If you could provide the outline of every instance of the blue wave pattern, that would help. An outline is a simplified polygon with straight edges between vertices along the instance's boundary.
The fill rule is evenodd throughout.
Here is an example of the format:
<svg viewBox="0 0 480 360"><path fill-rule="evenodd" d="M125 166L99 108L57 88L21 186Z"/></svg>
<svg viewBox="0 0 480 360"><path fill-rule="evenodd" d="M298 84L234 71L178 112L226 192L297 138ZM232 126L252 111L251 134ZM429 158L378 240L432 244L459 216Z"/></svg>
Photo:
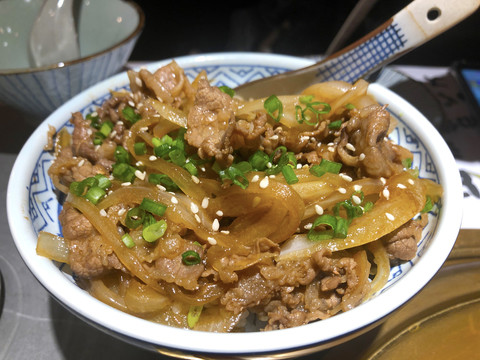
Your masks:
<svg viewBox="0 0 480 360"><path fill-rule="evenodd" d="M46 151L42 151L31 176L30 185L28 189L29 213L33 228L37 236L40 231L47 231L61 236L61 231L58 221L58 215L61 210L61 205L55 195L55 190L47 172L53 158L52 154ZM290 70L282 67L242 65L222 66L194 67L184 67L185 72L190 80L194 79L200 71L205 70L215 86L225 85L233 88L245 82ZM398 119L398 126L389 136L394 142L410 150L414 155L413 166L418 167L420 177L439 182L435 167L426 148L411 129L402 120L398 114L392 113L394 117ZM438 212L440 207L429 213L429 224L424 232L422 240L419 242L417 256L414 260L404 263L392 268L387 285L381 292L386 290L397 281L418 261L430 242L436 228ZM82 108L78 109L84 116L96 110L110 95L109 91L86 104ZM68 118L63 125L71 132L73 128ZM127 84L112 89L116 91L129 88Z"/></svg>
<svg viewBox="0 0 480 360"><path fill-rule="evenodd" d="M400 27L397 23L393 23L371 39L348 51L334 59L317 75L317 81L340 79L349 82L353 82L364 74L375 68L386 59L404 50L407 40Z"/></svg>

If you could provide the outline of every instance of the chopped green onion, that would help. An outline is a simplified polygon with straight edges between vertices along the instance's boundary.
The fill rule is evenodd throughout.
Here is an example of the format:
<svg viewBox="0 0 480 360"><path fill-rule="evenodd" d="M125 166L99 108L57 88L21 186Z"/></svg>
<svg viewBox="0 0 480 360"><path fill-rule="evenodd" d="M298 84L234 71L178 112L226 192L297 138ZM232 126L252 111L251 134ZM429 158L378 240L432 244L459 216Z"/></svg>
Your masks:
<svg viewBox="0 0 480 360"><path fill-rule="evenodd" d="M191 305L189 309L187 317L187 323L189 328L193 329L197 322L198 322L203 309L203 305Z"/></svg>
<svg viewBox="0 0 480 360"><path fill-rule="evenodd" d="M421 213L427 213L433 209L433 204L430 196L427 195L426 200L425 206L424 207L421 211Z"/></svg>
<svg viewBox="0 0 480 360"><path fill-rule="evenodd" d="M93 116L91 112L90 114L87 114L86 117L87 120L90 120L90 126L98 130L100 127L99 120L99 116L97 115Z"/></svg>
<svg viewBox="0 0 480 360"><path fill-rule="evenodd" d="M271 116L276 122L279 122L283 114L283 105L276 95L272 95L266 99L264 103L264 109L266 110L267 114Z"/></svg>
<svg viewBox="0 0 480 360"><path fill-rule="evenodd" d="M142 225L145 217L145 212L144 210L139 208L140 207L136 207L131 209L127 212L125 219L125 224L128 228L133 229L135 229Z"/></svg>
<svg viewBox="0 0 480 360"><path fill-rule="evenodd" d="M105 190L101 188L98 186L93 186L86 192L85 197L88 200L92 203L95 204L97 204L106 194Z"/></svg>
<svg viewBox="0 0 480 360"><path fill-rule="evenodd" d="M169 154L170 149L171 151L171 147L169 144L163 143L158 146L154 147L154 152L155 156L162 158Z"/></svg>
<svg viewBox="0 0 480 360"><path fill-rule="evenodd" d="M288 184L294 184L298 182L299 180L295 173L295 172L291 166L287 165L286 165L282 167L282 170L281 170L284 177Z"/></svg>
<svg viewBox="0 0 480 360"><path fill-rule="evenodd" d="M250 156L249 160L248 160L254 170L258 171L262 171L266 169L267 165L270 160L268 155L264 152L260 150L257 150L254 154Z"/></svg>
<svg viewBox="0 0 480 360"><path fill-rule="evenodd" d="M139 208L140 208L151 213L155 215L162 216L163 216L168 206L164 204L150 199L148 198L144 198L139 206Z"/></svg>
<svg viewBox="0 0 480 360"><path fill-rule="evenodd" d="M307 235L307 239L315 241L330 239L334 237L335 230L337 223L337 218L334 216L329 214L325 214L316 218L312 225L312 226ZM319 231L315 228L321 225L325 225L323 226L329 227L325 230Z"/></svg>
<svg viewBox="0 0 480 360"><path fill-rule="evenodd" d="M126 106L122 111L124 118L132 124L136 123L137 121L141 119L141 115L136 113L134 109L132 107Z"/></svg>
<svg viewBox="0 0 480 360"><path fill-rule="evenodd" d="M107 121L103 123L102 124L100 128L99 131L105 138L112 132L114 125L111 121Z"/></svg>
<svg viewBox="0 0 480 360"><path fill-rule="evenodd" d="M243 161L232 165L224 170L220 170L219 173L221 179L224 180L228 179L232 181L232 183L239 186L243 189L247 189L249 182L246 176L248 172L252 171L252 167L250 163L245 161Z"/></svg>
<svg viewBox="0 0 480 360"><path fill-rule="evenodd" d="M172 191L174 192L179 190L179 188L173 181L170 177L164 174L157 174L153 173L149 175L148 180L151 183L157 185L161 185L165 187L167 191Z"/></svg>
<svg viewBox="0 0 480 360"><path fill-rule="evenodd" d="M118 163L130 163L130 155L128 151L124 148L121 146L117 146L114 153L114 158L117 164Z"/></svg>
<svg viewBox="0 0 480 360"><path fill-rule="evenodd" d="M121 238L122 241L127 248L133 248L135 245L135 243L132 238L128 233L125 233Z"/></svg>
<svg viewBox="0 0 480 360"><path fill-rule="evenodd" d="M84 192L85 186L84 188L84 184L81 184L83 183L79 181L75 181L70 184L69 191L73 194L77 196L82 196Z"/></svg>
<svg viewBox="0 0 480 360"><path fill-rule="evenodd" d="M132 182L135 178L135 174L136 168L126 163L116 163L112 165L112 170L113 168L112 174L113 176L121 181L126 182Z"/></svg>
<svg viewBox="0 0 480 360"><path fill-rule="evenodd" d="M98 186L103 189L105 190L111 186L112 184L112 183L108 177L102 174L98 174L93 177L98 180Z"/></svg>
<svg viewBox="0 0 480 360"><path fill-rule="evenodd" d="M192 175L198 175L198 170L196 166L191 162L186 162L183 167Z"/></svg>
<svg viewBox="0 0 480 360"><path fill-rule="evenodd" d="M169 156L171 161L175 164L181 166L183 166L186 162L186 158L185 153L181 150L176 148L168 153Z"/></svg>
<svg viewBox="0 0 480 360"><path fill-rule="evenodd" d="M299 105L295 105L295 116L297 121L301 124L305 122L308 125L314 126L318 124L319 120L319 115L328 113L332 109L328 103L316 101L312 103L313 97L314 99L313 95L300 96L299 101L303 104L305 104L305 108L303 108ZM311 117L310 113L313 113L315 116L315 121L310 121ZM320 110L316 107L322 106L324 107Z"/></svg>
<svg viewBox="0 0 480 360"><path fill-rule="evenodd" d="M201 262L201 258L199 254L196 251L192 250L187 250L189 251L185 251L182 255L182 261L186 266L190 266L199 264Z"/></svg>
<svg viewBox="0 0 480 360"><path fill-rule="evenodd" d="M326 173L327 172L337 174L339 173L342 166L342 164L324 159L322 159L320 163L321 164L314 165L309 169L310 173L311 173L316 176L320 177Z"/></svg>
<svg viewBox="0 0 480 360"><path fill-rule="evenodd" d="M223 92L227 94L228 95L233 98L235 94L235 91L229 87L227 86L219 86L218 88Z"/></svg>
<svg viewBox="0 0 480 360"><path fill-rule="evenodd" d="M404 168L409 169L412 167L412 158L407 158L402 160L402 164Z"/></svg>
<svg viewBox="0 0 480 360"><path fill-rule="evenodd" d="M346 109L351 110L355 108L355 107L356 106L351 103L347 103L345 106Z"/></svg>
<svg viewBox="0 0 480 360"><path fill-rule="evenodd" d="M103 142L105 138L105 136L100 132L98 131L94 133L93 141L92 139L94 145L101 145Z"/></svg>
<svg viewBox="0 0 480 360"><path fill-rule="evenodd" d="M143 224L142 224L144 228L156 222L156 220L154 216L151 213L147 212L146 211L145 216L143 222Z"/></svg>
<svg viewBox="0 0 480 360"><path fill-rule="evenodd" d="M332 122L328 125L329 130L330 129L336 130L340 128L342 123L342 120L337 120Z"/></svg>
<svg viewBox="0 0 480 360"><path fill-rule="evenodd" d="M136 155L142 155L146 154L147 150L147 148L145 142L139 142L134 144L134 150Z"/></svg>
<svg viewBox="0 0 480 360"><path fill-rule="evenodd" d="M165 220L164 221L163 219L158 221L143 228L142 233L142 235L145 241L150 242L154 242L164 235L165 232L167 228L167 224Z"/></svg>

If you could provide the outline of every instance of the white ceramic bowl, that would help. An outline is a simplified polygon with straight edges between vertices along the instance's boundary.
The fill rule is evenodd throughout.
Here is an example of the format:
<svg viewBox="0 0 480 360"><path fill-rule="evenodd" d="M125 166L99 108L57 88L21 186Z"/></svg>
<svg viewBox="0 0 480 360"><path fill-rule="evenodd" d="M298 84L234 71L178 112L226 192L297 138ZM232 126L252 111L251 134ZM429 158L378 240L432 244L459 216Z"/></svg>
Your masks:
<svg viewBox="0 0 480 360"><path fill-rule="evenodd" d="M423 115L400 97L378 84L370 85L369 90L381 104L389 104L389 109L399 120L399 126L391 135L394 140L414 153L413 164L419 168L420 176L430 178L442 184L445 192L438 212L431 214L429 223L418 246L418 254L413 260L392 268L389 281L380 294L354 309L325 320L290 329L267 332L235 333L223 334L183 330L153 323L131 316L108 306L95 299L75 285L70 277L60 271L54 263L35 254L37 233L41 230L59 233L57 216L60 209L52 184L47 175L47 169L52 159L51 155L43 150L49 124L56 127L71 126L68 121L72 112L77 111L88 113L109 96L109 90L126 87L128 83L126 74L120 74L97 85L70 100L56 111L35 131L19 154L10 177L7 195L8 220L17 247L26 264L41 283L57 300L79 316L103 329L138 345L173 355L183 353L247 358L260 355L298 356L330 347L358 335L372 327L415 295L435 274L447 257L454 244L461 222L462 186L453 156L441 136ZM191 78L204 68L216 85L224 84L233 87L243 82L311 64L310 60L285 56L262 54L229 53L182 57L175 59ZM148 66L152 70L169 62L168 60Z"/></svg>
<svg viewBox="0 0 480 360"><path fill-rule="evenodd" d="M1 46L0 67L0 101L25 113L35 122L39 122L70 98L98 82L118 73L126 63L144 26L144 14L140 7L131 1L109 0L81 0L78 12L78 34L81 58L40 67L32 67L29 52L29 37L32 26L44 0L2 0L0 4L0 42Z"/></svg>

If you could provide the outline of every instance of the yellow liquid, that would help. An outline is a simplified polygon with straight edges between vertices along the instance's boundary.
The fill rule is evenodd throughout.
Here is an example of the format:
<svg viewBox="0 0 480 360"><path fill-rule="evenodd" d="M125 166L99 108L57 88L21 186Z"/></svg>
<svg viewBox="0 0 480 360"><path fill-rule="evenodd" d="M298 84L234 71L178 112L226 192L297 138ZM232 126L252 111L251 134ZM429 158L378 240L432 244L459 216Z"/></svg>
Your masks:
<svg viewBox="0 0 480 360"><path fill-rule="evenodd" d="M458 304L427 317L407 328L368 359L375 360L413 360L418 359L425 360L480 359L480 299L477 299Z"/></svg>

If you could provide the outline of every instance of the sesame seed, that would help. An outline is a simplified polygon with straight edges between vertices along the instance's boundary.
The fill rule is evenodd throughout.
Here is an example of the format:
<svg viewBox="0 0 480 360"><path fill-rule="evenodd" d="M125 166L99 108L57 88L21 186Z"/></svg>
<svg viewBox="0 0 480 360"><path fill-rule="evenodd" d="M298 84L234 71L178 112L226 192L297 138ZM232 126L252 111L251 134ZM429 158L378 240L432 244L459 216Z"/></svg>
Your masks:
<svg viewBox="0 0 480 360"><path fill-rule="evenodd" d="M304 142L302 141L308 141L310 138L310 136L302 136L300 137L300 141Z"/></svg>
<svg viewBox="0 0 480 360"><path fill-rule="evenodd" d="M201 166L199 167L202 172L205 172L206 170L207 169L203 166Z"/></svg>
<svg viewBox="0 0 480 360"><path fill-rule="evenodd" d="M403 184L399 183L398 185L397 183L397 187L401 189L405 189L407 187Z"/></svg>
<svg viewBox="0 0 480 360"><path fill-rule="evenodd" d="M338 192L342 194L344 194L348 191L346 189L341 187L342 188L338 188Z"/></svg>
<svg viewBox="0 0 480 360"><path fill-rule="evenodd" d="M142 132L147 132L148 131L148 127L142 127L138 130Z"/></svg>
<svg viewBox="0 0 480 360"><path fill-rule="evenodd" d="M117 134L117 131L116 130L112 130L109 135L110 138L114 138Z"/></svg>
<svg viewBox="0 0 480 360"><path fill-rule="evenodd" d="M347 149L353 151L355 151L356 150L353 144L349 143L347 143L346 146Z"/></svg>
<svg viewBox="0 0 480 360"><path fill-rule="evenodd" d="M268 187L269 183L269 179L267 176L263 178L260 182L260 188L264 189Z"/></svg>
<svg viewBox="0 0 480 360"><path fill-rule="evenodd" d="M223 213L224 214L222 210L218 210L216 213L216 215L221 217L222 215L223 217Z"/></svg>
<svg viewBox="0 0 480 360"><path fill-rule="evenodd" d="M326 145L329 146L334 146L334 143L332 142L330 142Z"/></svg>
<svg viewBox="0 0 480 360"><path fill-rule="evenodd" d="M216 245L217 243L217 241L212 237L208 237L207 240L208 241L210 245Z"/></svg>
<svg viewBox="0 0 480 360"><path fill-rule="evenodd" d="M83 158L82 161L81 159L77 165L79 167L83 166L85 162L85 161Z"/></svg>
<svg viewBox="0 0 480 360"><path fill-rule="evenodd" d="M271 162L267 162L266 167L268 168L272 168L272 166L273 166Z"/></svg>
<svg viewBox="0 0 480 360"><path fill-rule="evenodd" d="M137 161L136 164L136 166L140 167L144 165L142 161Z"/></svg>
<svg viewBox="0 0 480 360"><path fill-rule="evenodd" d="M153 117L154 117L158 118L162 116L159 114L154 114Z"/></svg>
<svg viewBox="0 0 480 360"><path fill-rule="evenodd" d="M135 81L136 85L140 87L142 87L143 84L141 79L137 77L136 76Z"/></svg>
<svg viewBox="0 0 480 360"><path fill-rule="evenodd" d="M95 111L91 113L91 116L94 117L98 116L98 113Z"/></svg>
<svg viewBox="0 0 480 360"><path fill-rule="evenodd" d="M414 185L414 180L412 179L408 179L407 182L412 185Z"/></svg>
<svg viewBox="0 0 480 360"><path fill-rule="evenodd" d="M226 234L226 235L230 234L230 231L226 230L222 230L220 231L222 234Z"/></svg>
<svg viewBox="0 0 480 360"><path fill-rule="evenodd" d="M138 110L139 109L145 105L141 102L140 101L137 105Z"/></svg>
<svg viewBox="0 0 480 360"><path fill-rule="evenodd" d="M362 187L362 185L355 184L353 187L355 189L353 190L357 192L361 191Z"/></svg>
<svg viewBox="0 0 480 360"><path fill-rule="evenodd" d="M131 107L135 107L135 103L133 101L129 100L128 103Z"/></svg>
<svg viewBox="0 0 480 360"><path fill-rule="evenodd" d="M201 220L198 214L195 214L194 216L196 221L199 223L201 223Z"/></svg>
<svg viewBox="0 0 480 360"><path fill-rule="evenodd" d="M320 205L316 204L315 207L315 211L318 215L322 215L324 212L323 208Z"/></svg>
<svg viewBox="0 0 480 360"><path fill-rule="evenodd" d="M298 163L296 167L297 169L301 169L302 168L302 164L300 164Z"/></svg>
<svg viewBox="0 0 480 360"><path fill-rule="evenodd" d="M312 228L313 224L311 223L307 223L309 224L304 225L304 229L309 230Z"/></svg>
<svg viewBox="0 0 480 360"><path fill-rule="evenodd" d="M389 190L385 188L382 192L383 195L388 201L390 194Z"/></svg>
<svg viewBox="0 0 480 360"><path fill-rule="evenodd" d="M217 218L216 217L213 221L212 226L212 230L214 231L218 231L220 226L219 222Z"/></svg>
<svg viewBox="0 0 480 360"><path fill-rule="evenodd" d="M259 179L259 175L257 174L253 176L251 180L252 183L254 183L258 181Z"/></svg>
<svg viewBox="0 0 480 360"><path fill-rule="evenodd" d="M365 154L363 153L361 153L358 158L360 161L364 160L365 158Z"/></svg>
<svg viewBox="0 0 480 360"><path fill-rule="evenodd" d="M331 153L335 152L335 148L331 146L327 148L329 152L333 152Z"/></svg>
<svg viewBox="0 0 480 360"><path fill-rule="evenodd" d="M120 120L116 122L116 124L121 125L125 124L124 123L124 122Z"/></svg>
<svg viewBox="0 0 480 360"><path fill-rule="evenodd" d="M166 188L160 184L157 184L156 186L159 190L164 191L166 191Z"/></svg>
<svg viewBox="0 0 480 360"><path fill-rule="evenodd" d="M141 172L140 170L136 170L135 172L135 176L141 180L144 180L146 176L146 172Z"/></svg>
<svg viewBox="0 0 480 360"><path fill-rule="evenodd" d="M104 210L106 209L102 209L100 210L100 214L102 217L106 217L107 215L106 211Z"/></svg>
<svg viewBox="0 0 480 360"><path fill-rule="evenodd" d="M388 220L392 221L396 219L395 218L392 214L388 213L385 213L386 216Z"/></svg>
<svg viewBox="0 0 480 360"><path fill-rule="evenodd" d="M209 203L209 199L208 197L204 197L201 204L202 208L206 209L208 207Z"/></svg>
<svg viewBox="0 0 480 360"><path fill-rule="evenodd" d="M354 180L349 176L343 173L340 173L339 176L346 181L350 182Z"/></svg>
<svg viewBox="0 0 480 360"><path fill-rule="evenodd" d="M195 203L191 202L190 207L190 209L194 214L198 213L199 209L197 205Z"/></svg>
<svg viewBox="0 0 480 360"><path fill-rule="evenodd" d="M269 174L269 178L276 178L276 175L274 174L270 175Z"/></svg>
<svg viewBox="0 0 480 360"><path fill-rule="evenodd" d="M131 182L125 182L120 184L122 185L120 186L126 187L131 185Z"/></svg>
<svg viewBox="0 0 480 360"><path fill-rule="evenodd" d="M360 196L359 198L357 195L352 195L352 199L355 204L359 205L361 202Z"/></svg>
<svg viewBox="0 0 480 360"><path fill-rule="evenodd" d="M120 216L121 216L126 213L126 209L122 208L120 210L119 209L117 214Z"/></svg>
<svg viewBox="0 0 480 360"><path fill-rule="evenodd" d="M178 204L178 199L174 196L172 196L171 201L173 204Z"/></svg>
<svg viewBox="0 0 480 360"><path fill-rule="evenodd" d="M279 136L278 138L278 135L274 135L269 138L271 140L278 140Z"/></svg>
<svg viewBox="0 0 480 360"><path fill-rule="evenodd" d="M150 161L154 161L158 159L157 158L155 155L150 155L149 158Z"/></svg>
<svg viewBox="0 0 480 360"><path fill-rule="evenodd" d="M193 182L196 184L199 184L200 182L199 178L194 175L191 176Z"/></svg>

